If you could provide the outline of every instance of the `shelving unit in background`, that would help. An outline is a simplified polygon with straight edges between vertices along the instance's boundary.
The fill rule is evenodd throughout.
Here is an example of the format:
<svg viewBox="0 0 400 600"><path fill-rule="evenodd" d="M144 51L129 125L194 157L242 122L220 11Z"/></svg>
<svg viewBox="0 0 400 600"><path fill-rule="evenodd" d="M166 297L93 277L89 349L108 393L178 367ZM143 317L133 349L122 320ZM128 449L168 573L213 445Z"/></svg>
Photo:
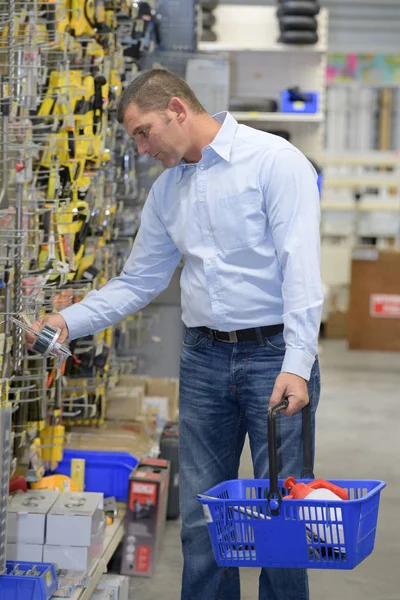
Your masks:
<svg viewBox="0 0 400 600"><path fill-rule="evenodd" d="M400 246L400 155L395 152L370 151L370 152L323 153L320 158L324 171L323 199L321 203L322 269L324 280L330 286L349 286L352 250L355 246L375 244L379 248Z"/></svg>
<svg viewBox="0 0 400 600"><path fill-rule="evenodd" d="M325 80L328 24L328 12L324 8L318 16L319 26L319 41L317 45L303 46L291 46L278 43L279 29L275 6L249 6L244 4L235 6L219 5L215 11L216 23L214 30L218 37L218 42L201 42L198 49L203 52L229 52L231 70L230 87L230 101L245 100L247 105L254 99L269 98L277 100L279 105L281 92L289 87L298 86L304 91L318 91L320 99L319 113L313 114L299 114L275 112L265 113L254 111L239 112L232 109L233 116L239 121L257 128L273 131L284 128L290 135L291 142L305 152L317 155L323 150L325 129Z"/></svg>

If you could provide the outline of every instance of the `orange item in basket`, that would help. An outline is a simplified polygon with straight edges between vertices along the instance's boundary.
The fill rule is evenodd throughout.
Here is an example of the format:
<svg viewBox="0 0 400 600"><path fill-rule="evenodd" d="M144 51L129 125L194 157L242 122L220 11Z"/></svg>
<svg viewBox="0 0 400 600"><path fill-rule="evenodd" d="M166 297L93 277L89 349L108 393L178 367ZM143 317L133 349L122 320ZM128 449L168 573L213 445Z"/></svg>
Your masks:
<svg viewBox="0 0 400 600"><path fill-rule="evenodd" d="M348 492L345 489L323 479L316 479L306 484L301 482L297 483L295 477L290 477L285 480L284 486L291 493L282 499L305 499L313 490L320 489L325 489L329 490L338 496L342 500L349 500Z"/></svg>

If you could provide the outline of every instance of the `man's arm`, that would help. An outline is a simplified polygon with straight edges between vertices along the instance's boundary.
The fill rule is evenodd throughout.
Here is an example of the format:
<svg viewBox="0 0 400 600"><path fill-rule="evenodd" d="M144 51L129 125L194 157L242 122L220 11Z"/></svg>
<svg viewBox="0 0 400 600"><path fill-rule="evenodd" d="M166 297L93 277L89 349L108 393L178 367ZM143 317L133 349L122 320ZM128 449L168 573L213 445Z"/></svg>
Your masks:
<svg viewBox="0 0 400 600"><path fill-rule="evenodd" d="M60 314L65 320L70 340L98 332L112 325L131 314L140 310L167 287L174 272L181 259L181 255L166 230L160 218L157 203L152 189L142 211L141 225L130 255L120 276L112 279L100 290L89 293L84 300L65 309ZM54 316L46 318L47 322Z"/></svg>
<svg viewBox="0 0 400 600"><path fill-rule="evenodd" d="M277 379L271 401L271 405L275 405L286 395L289 399L289 408L284 412L288 415L293 414L305 406L308 402L307 382L316 357L323 300L320 270L320 215L319 196L314 169L303 155L295 150L289 148L278 151L265 190L266 209L278 260L281 268L283 281L282 285L284 333L286 348L281 374Z"/></svg>

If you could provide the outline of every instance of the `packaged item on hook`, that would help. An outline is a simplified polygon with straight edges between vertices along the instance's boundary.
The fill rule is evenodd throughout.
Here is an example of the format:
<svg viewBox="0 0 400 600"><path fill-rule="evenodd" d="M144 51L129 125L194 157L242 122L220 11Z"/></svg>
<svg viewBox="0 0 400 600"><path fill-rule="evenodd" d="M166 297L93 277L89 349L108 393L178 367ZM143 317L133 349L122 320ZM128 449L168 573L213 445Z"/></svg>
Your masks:
<svg viewBox="0 0 400 600"><path fill-rule="evenodd" d="M35 339L32 348L33 351L41 354L45 357L51 357L56 358L56 367L60 368L71 354L71 352L63 345L57 341L62 330L45 323L39 331L34 330L26 316L27 315L20 315L23 320L19 320L13 317L11 319L15 325L27 333L30 333Z"/></svg>

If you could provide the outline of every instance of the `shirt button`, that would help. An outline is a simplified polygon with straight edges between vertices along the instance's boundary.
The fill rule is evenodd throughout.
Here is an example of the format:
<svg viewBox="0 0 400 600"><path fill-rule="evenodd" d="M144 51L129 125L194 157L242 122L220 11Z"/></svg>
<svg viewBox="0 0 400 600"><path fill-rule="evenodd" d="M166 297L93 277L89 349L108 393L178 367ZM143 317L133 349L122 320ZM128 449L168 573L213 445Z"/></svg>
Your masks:
<svg viewBox="0 0 400 600"><path fill-rule="evenodd" d="M205 198L204 197L200 197L199 200L200 202L204 202L205 200Z"/></svg>
<svg viewBox="0 0 400 600"><path fill-rule="evenodd" d="M213 300L217 300L217 296L213 296Z"/></svg>
<svg viewBox="0 0 400 600"><path fill-rule="evenodd" d="M211 234L211 231L209 230L205 230L205 235L207 235L207 236Z"/></svg>
<svg viewBox="0 0 400 600"><path fill-rule="evenodd" d="M204 169L204 165L202 165L204 164L200 165L200 169L204 170L202 169Z"/></svg>
<svg viewBox="0 0 400 600"><path fill-rule="evenodd" d="M208 259L206 262L207 265L211 265L211 260Z"/></svg>

